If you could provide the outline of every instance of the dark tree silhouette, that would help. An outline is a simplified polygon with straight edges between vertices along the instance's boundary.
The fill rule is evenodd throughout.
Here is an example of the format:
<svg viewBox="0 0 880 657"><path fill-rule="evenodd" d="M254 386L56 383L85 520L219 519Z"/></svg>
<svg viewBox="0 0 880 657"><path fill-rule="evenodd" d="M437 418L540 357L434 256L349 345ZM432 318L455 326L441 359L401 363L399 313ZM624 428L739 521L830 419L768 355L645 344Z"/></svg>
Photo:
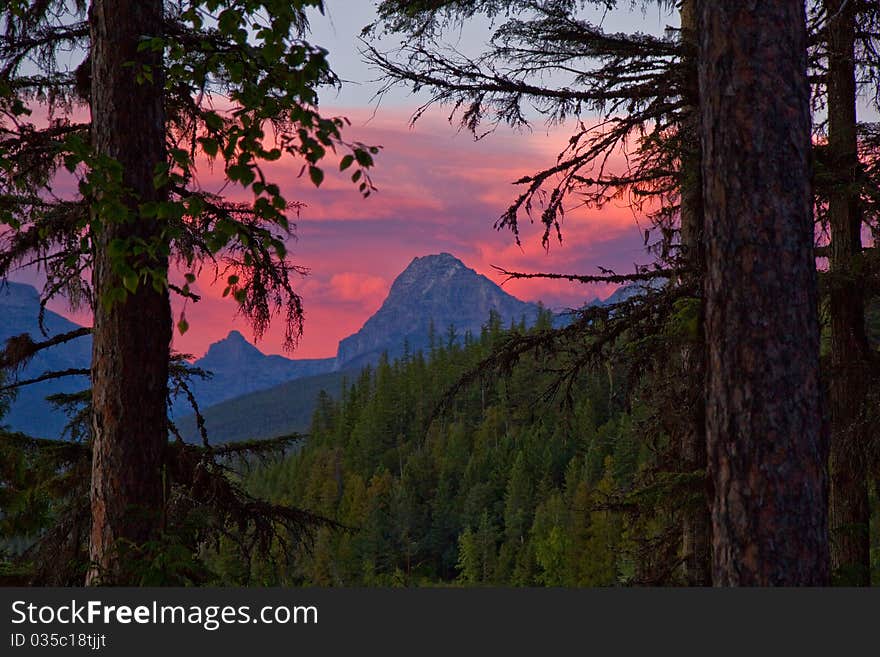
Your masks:
<svg viewBox="0 0 880 657"><path fill-rule="evenodd" d="M813 258L813 229L810 181L811 118L807 73L805 9L799 0L747 4L720 0L704 3L700 44L700 85L707 248L706 333L708 347L707 434L710 473L714 487L713 513L714 581L717 585L820 585L828 583L827 488L827 434L821 415L816 273Z"/></svg>
<svg viewBox="0 0 880 657"><path fill-rule="evenodd" d="M290 275L304 272L286 259L285 239L290 230L289 212L297 208L265 174L262 166L287 154L301 158L312 184L319 185L325 176L318 164L331 150L343 149L340 169L353 169L352 179L366 196L373 189L367 172L378 149L342 140L343 118L323 118L317 110L317 86L336 82L323 50L303 41L306 7L321 8L321 0L208 0L95 2L57 0L35 3L13 0L0 9L0 71L0 189L4 247L0 257L0 275L5 276L18 264L42 266L48 278L43 301L65 291L71 303L88 302L93 312L91 536L89 583L121 584L141 581L134 565L149 559L163 528L169 492L167 401L172 323L169 291L198 302L190 287L203 266L211 267L260 336L275 313L285 314L287 346L294 346L302 326L302 307ZM197 157L221 164L227 181L251 191L254 201L248 204L233 204L201 188L195 175ZM56 194L62 164L78 179L77 194ZM63 49L85 57L78 67L67 67L60 56ZM28 118L34 108L49 115L46 126ZM169 274L169 261L186 274L178 285ZM183 333L189 325L182 314L176 326ZM79 121L87 108L91 122Z"/></svg>
<svg viewBox="0 0 880 657"><path fill-rule="evenodd" d="M828 179L827 220L830 231L829 311L831 328L831 350L829 400L831 418L830 517L832 567L838 580L853 585L870 585L870 550L868 526L870 521L868 460L866 455L867 429L865 405L870 373L870 352L865 327L865 287L859 278L862 243L861 173L856 103L856 24L859 3L826 0L823 7L827 34L827 151L824 158Z"/></svg>
<svg viewBox="0 0 880 657"><path fill-rule="evenodd" d="M161 521L163 490L161 473L167 433L166 399L172 320L167 288L140 284L133 293L98 310L94 316L92 365L93 457L91 488L92 520L90 550L92 566L86 583L113 582L123 569L117 560L126 556L121 542L141 545L154 538ZM142 36L161 35L163 30L163 0L95 1L90 8L92 142L95 154L114 160L121 166L121 183L127 191L123 201L134 219L139 204L165 201L167 189L153 185L155 165L165 162L165 96L160 52L138 49ZM157 217L139 217L133 221L107 222L96 240L93 272L94 290L99 298L108 298L114 289L123 287L122 277L113 268L110 245L116 241L139 240L149 244L162 236L164 225ZM145 253L139 265L164 271L168 269L167 252ZM154 70L151 81L137 81L131 63Z"/></svg>
<svg viewBox="0 0 880 657"><path fill-rule="evenodd" d="M545 225L544 244L548 247L551 236L563 239L560 221L570 207L601 207L612 199L624 199L649 219L655 238L650 247L658 259L654 279L670 275L668 285L679 298L681 317L693 315L695 330L670 329L664 339L660 334L676 321L665 315L654 317L653 362L646 358L640 365L667 380L667 385L645 387L658 409L655 435L670 433L674 444L671 468L685 476L692 493L687 503L678 505L683 580L696 586L710 583L710 529L708 503L699 476L706 468L701 282L703 274L703 219L697 73L697 1L648 3L681 10L681 29L659 36L607 32L584 17L583 7L616 3L568 2L485 2L458 0L435 3L409 3L387 0L379 6L381 21L367 30L403 33L408 37L399 50L384 53L369 45L366 57L384 72L389 84L402 83L430 91L432 102L451 105L462 126L481 137L502 122L518 127L529 125L529 109L536 110L553 125L570 119L575 127L568 145L552 166L516 181L523 189L495 224L499 228L510 228L519 240L519 220L537 218ZM507 18L495 27L487 52L469 59L442 42L443 31L477 14ZM627 279L610 276L570 276L570 280L632 283L650 278L650 267ZM659 417L669 404L685 409L673 419ZM624 152L627 165L620 169L608 163ZM581 113L596 113L595 121L581 121ZM585 323L587 334L605 324ZM416 121L427 105L415 112Z"/></svg>

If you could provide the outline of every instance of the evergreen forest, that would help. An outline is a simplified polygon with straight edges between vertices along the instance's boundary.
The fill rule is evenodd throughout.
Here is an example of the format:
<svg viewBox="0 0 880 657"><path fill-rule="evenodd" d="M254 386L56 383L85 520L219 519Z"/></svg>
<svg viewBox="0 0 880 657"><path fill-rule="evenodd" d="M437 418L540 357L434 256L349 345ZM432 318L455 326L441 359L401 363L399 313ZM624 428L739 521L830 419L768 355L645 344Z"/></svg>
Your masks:
<svg viewBox="0 0 880 657"><path fill-rule="evenodd" d="M30 328L12 331L0 350L0 584L41 586L276 585L365 586L872 586L880 581L880 2L860 0L377 0L353 38L322 45L325 0L6 0L0 4L0 283L39 282ZM536 312L534 322L489 313L480 330L432 326L427 341L380 357L379 341L354 334L302 367L327 367L309 429L266 437L261 417L241 440L213 442L194 391L210 374L174 345L199 334L222 303L260 340L275 332L279 349L294 353L307 330L338 330L351 303L366 307L388 281L365 272L393 248L408 248L415 211L452 199L463 216L481 202L480 229L445 211L424 222L433 237L482 253L478 230L493 226L492 254L515 254L528 240L547 257L524 268L502 261L482 264L497 281L595 285L622 293L601 304L579 297L565 317L513 297L504 303ZM377 85L373 102L404 90L411 128L437 109L484 159L467 162L409 136L383 147L329 100L349 83L333 66L354 57ZM43 406L68 420L60 435L33 435L4 426L3 415L31 385L69 382ZM340 271L321 270L325 285L308 285L303 257L321 231L334 231ZM602 240L614 213L627 216L638 257L601 262L623 243ZM558 142L494 158L479 149L501 134L519 147L545 128ZM368 317L388 338L428 316L419 310ZM84 339L83 361L34 372L28 368ZM339 316L310 325L310 300L341 296ZM49 333L45 321L60 304L87 324ZM472 182L503 171L506 197ZM261 353L264 378L293 364ZM654 31L643 31L637 19L653 12L660 18ZM191 414L187 436L176 412L185 401ZM580 251L572 261L553 258L571 243ZM486 276L481 298L503 297ZM444 187L429 177L443 168L453 171ZM466 315L457 287L443 294ZM385 217L376 178L386 174ZM360 345L348 371L339 355ZM476 25L480 43L456 41ZM233 412L247 425L248 396ZM322 268L330 249L308 255ZM248 378L233 366L226 381Z"/></svg>

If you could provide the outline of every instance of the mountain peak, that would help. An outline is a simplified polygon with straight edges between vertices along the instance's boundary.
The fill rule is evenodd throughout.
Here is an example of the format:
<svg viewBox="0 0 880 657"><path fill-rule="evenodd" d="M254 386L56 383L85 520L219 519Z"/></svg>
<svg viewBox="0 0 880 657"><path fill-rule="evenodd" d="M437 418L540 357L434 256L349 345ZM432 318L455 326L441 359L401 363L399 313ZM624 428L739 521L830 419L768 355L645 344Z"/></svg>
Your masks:
<svg viewBox="0 0 880 657"><path fill-rule="evenodd" d="M402 275L410 270L421 270L441 268L469 269L459 258L447 252L443 252L436 254L431 254L415 257L407 267L400 275Z"/></svg>
<svg viewBox="0 0 880 657"><path fill-rule="evenodd" d="M210 345L208 351L200 361L209 370L212 364L219 362L241 362L265 356L255 346L248 342L244 336L237 330L233 330L228 333L227 337Z"/></svg>
<svg viewBox="0 0 880 657"><path fill-rule="evenodd" d="M445 294L446 289L456 281L463 283L469 280L474 283L478 278L493 286L495 284L490 281L465 265L462 261L451 254L444 252L414 258L411 262L396 278L392 284L386 303L392 302L396 299L421 297L430 296L433 289L436 293Z"/></svg>
<svg viewBox="0 0 880 657"><path fill-rule="evenodd" d="M537 306L520 300L507 293L491 280L465 265L461 260L449 253L444 252L415 258L394 281L387 297L380 308L357 333L341 341L337 354L337 367L348 367L374 361L386 349L391 357L401 354L405 343L413 350L426 347L431 328L440 333L452 324L460 337L467 331L478 333L488 319L491 310L497 312L505 322L525 319L532 323L539 312Z"/></svg>
<svg viewBox="0 0 880 657"><path fill-rule="evenodd" d="M408 268L416 264L429 265L441 265L465 267L464 263L458 258L447 252L442 252L437 254L430 254L414 258Z"/></svg>
<svg viewBox="0 0 880 657"><path fill-rule="evenodd" d="M266 355L248 341L239 330L230 330L226 337L210 345L207 353L195 362L196 366L212 373L212 378L208 380L195 379L190 384L193 393L201 406L205 408L229 399L272 387L299 378L328 372L334 367L334 358L294 360L277 355ZM175 401L174 414L188 415L192 410L187 399L179 395Z"/></svg>

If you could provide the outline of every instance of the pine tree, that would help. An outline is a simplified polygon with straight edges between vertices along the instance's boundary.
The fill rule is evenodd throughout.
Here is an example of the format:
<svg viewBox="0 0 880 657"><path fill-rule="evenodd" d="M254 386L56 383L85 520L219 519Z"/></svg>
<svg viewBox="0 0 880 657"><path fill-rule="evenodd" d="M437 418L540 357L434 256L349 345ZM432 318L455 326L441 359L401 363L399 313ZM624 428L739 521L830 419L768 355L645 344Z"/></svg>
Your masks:
<svg viewBox="0 0 880 657"><path fill-rule="evenodd" d="M682 248L687 280L699 290L705 273L704 232L704 213L702 193L702 156L700 142L698 71L699 0L682 0L680 8L682 43L682 72L686 79L682 86L684 90L683 96L687 104L682 128L681 189L680 215ZM682 365L681 380L685 383L680 395L684 404L689 400L693 407L681 432L681 469L685 472L706 471L705 400L702 391L705 379L705 339L703 321L703 298L701 294L695 303L699 306L696 335L682 347ZM711 583L711 524L708 501L700 501L694 506L683 511L682 530L682 545L685 579L689 585L704 586Z"/></svg>
<svg viewBox="0 0 880 657"><path fill-rule="evenodd" d="M320 184L324 175L318 164L331 149L344 149L339 168L351 168L363 194L372 190L367 170L377 149L342 141L343 120L323 118L317 111L317 86L334 81L324 51L302 40L306 7L321 8L320 0L242 0L25 2L13 0L0 8L0 68L3 72L0 88L0 221L11 230L0 258L0 275L6 276L17 263L35 262L47 273L44 301L65 292L72 303L88 302L94 315L91 407L93 420L91 583L137 583L133 563L160 535L169 464L166 408L172 323L168 293L175 292L191 303L199 300L190 287L204 263L212 263L259 337L275 314L284 313L287 345L294 346L302 326L302 305L290 276L302 270L287 260L284 239L289 229L288 212L296 208L264 174L263 165L287 154L303 159L313 184ZM253 204L233 204L200 188L194 175L197 161L219 161L227 180L252 192ZM62 164L79 180L76 196L60 199L54 193ZM77 68L66 68L61 52L78 53L85 58ZM187 274L179 286L169 274L169 261ZM27 119L33 109L48 115L47 125ZM189 327L185 315L176 323L181 333ZM215 109L221 97L231 111Z"/></svg>
<svg viewBox="0 0 880 657"><path fill-rule="evenodd" d="M673 362L677 377L653 392L658 413L668 404L683 405L686 409L673 428L675 457L663 466L691 476L687 484L697 501L681 508L680 547L687 582L706 585L710 579L710 528L708 504L698 478L706 470L703 335L702 280L704 275L702 182L697 73L697 0L658 3L666 8L679 7L682 27L659 37L642 34L611 34L584 19L581 10L592 3L451 0L425 4L387 0L379 5L381 21L370 29L406 34L409 38L399 51L384 54L369 46L368 58L385 72L389 81L432 90L432 102L446 102L456 110L462 127L481 137L503 122L517 127L528 124L529 105L555 125L570 119L576 128L553 166L515 181L525 187L495 224L499 228L510 228L519 241L518 220L538 206L545 229L542 242L547 246L552 235L562 238L560 221L567 201L576 206L602 207L613 199L626 199L637 210L647 214L658 237L650 246L657 256L656 264L628 276L605 272L598 276L507 273L516 278L563 278L585 282L633 283L668 277L666 295L645 295L644 304L657 304L657 314L647 321L626 318L630 307L614 309L618 321L611 325L592 316L581 321L582 335L598 335L596 342L610 347L587 351L577 363L607 361L617 343L610 335L638 333L650 346L633 369L662 368ZM445 30L481 13L496 18L504 14L508 22L499 21L485 54L468 60L440 41ZM693 307L697 330L668 337L656 330L669 321L672 308ZM627 166L619 172L607 164L613 155L626 151ZM577 350L569 342L592 343L579 336L556 348ZM593 126L580 118L588 110L598 115ZM618 3L603 3L608 10Z"/></svg>
<svg viewBox="0 0 880 657"><path fill-rule="evenodd" d="M160 52L139 49L142 36L157 37L163 33L163 4L161 0L111 2L96 0L90 8L90 108L92 112L91 142L96 156L118 164L117 182L126 191L114 200L123 204L125 218L116 222L92 209L92 218L103 221L94 246L93 288L103 305L94 315L92 364L93 460L91 488L92 518L88 583L120 583L129 546L140 546L154 539L161 522L163 495L162 477L163 453L168 434L166 405L169 352L172 324L167 286L134 283L122 300L108 302L115 290L124 289L122 273L114 265L113 245L138 243L154 246L141 256L129 255L143 270L156 271L158 281L167 278L168 261L164 222L157 217L138 216L140 204L160 204L167 200L167 187L154 185L155 168L166 161L165 81ZM140 81L134 70L152 72Z"/></svg>
<svg viewBox="0 0 880 657"><path fill-rule="evenodd" d="M869 480L865 410L870 358L865 326L864 285L859 281L862 253L862 217L856 105L856 35L857 3L825 0L824 11L827 18L827 101L828 115L826 164L830 181L827 212L831 241L829 252L831 351L829 401L831 419L830 504L831 557L836 579L851 585L870 585L869 508Z"/></svg>
<svg viewBox="0 0 880 657"><path fill-rule="evenodd" d="M819 344L810 185L810 99L806 73L806 31L804 3L794 0L749 5L719 0L704 3L700 46L700 89L707 246L706 323L708 354L707 442L713 486L714 582L718 585L820 585L828 582L827 491L827 440L820 409Z"/></svg>
<svg viewBox="0 0 880 657"><path fill-rule="evenodd" d="M514 460L504 497L505 510L504 515L504 527L507 540L513 543L524 543L528 528L531 524L532 503L532 486L526 464L524 452L519 452Z"/></svg>

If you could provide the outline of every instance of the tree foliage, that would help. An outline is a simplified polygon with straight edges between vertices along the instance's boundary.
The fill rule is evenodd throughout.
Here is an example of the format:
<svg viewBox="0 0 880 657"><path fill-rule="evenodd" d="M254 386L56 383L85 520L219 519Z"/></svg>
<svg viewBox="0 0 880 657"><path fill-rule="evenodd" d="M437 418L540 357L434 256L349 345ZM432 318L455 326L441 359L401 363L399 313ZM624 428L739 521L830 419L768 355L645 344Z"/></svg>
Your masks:
<svg viewBox="0 0 880 657"><path fill-rule="evenodd" d="M0 110L0 195L4 230L0 274L7 275L17 266L38 265L48 277L43 302L62 292L73 305L97 303L86 275L92 263L96 235L104 223L156 218L164 227L153 243L113 243L109 246L115 269L125 283L103 303L125 298L141 285L168 287L189 301L199 300L189 288L204 266L209 266L260 336L275 313L284 311L287 346L294 346L302 326L302 305L290 276L305 271L289 261L285 242L292 228L290 214L301 206L287 198L265 169L286 154L300 160L313 185L320 185L325 175L320 163L335 152L364 196L373 191L368 172L378 148L344 139L345 118L323 116L318 109L318 87L338 83L328 63L327 51L305 40L306 8L321 8L321 1L183 0L165 3L164 33L144 36L138 49L161 55L162 72L131 62L132 74L146 85L161 73L166 100L168 161L156 165L153 184L168 191L167 201L139 203L136 218L125 204L119 165L92 152L87 120L90 92L88 27L86 2L12 3L2 14ZM136 255L163 252L187 276L177 284L164 272L138 266ZM229 202L204 179L219 167L226 183L252 196L251 202ZM78 66L66 66L58 56L67 50L84 59ZM182 332L188 326L183 318L178 327Z"/></svg>
<svg viewBox="0 0 880 657"><path fill-rule="evenodd" d="M103 33L130 27L138 6L50 0L35 3L12 0L0 12L0 278L31 266L45 274L42 305L59 295L94 312L93 390L54 400L70 409L73 441L57 443L77 457L76 463L59 462L52 444L4 434L3 449L18 455L4 474L4 494L19 500L3 520L34 519L9 530L29 547L17 557L32 582L71 583L85 572L89 490L94 507L106 508L104 528L92 513L92 568L105 566L95 551L120 550L126 574L108 572L109 581L137 583L202 582L206 576L197 558L198 546L219 532L248 550L285 537L297 539L319 519L292 508L272 505L246 495L224 463L230 452L263 451L262 445L217 449L205 442L200 450L167 439L164 417L167 373L172 389L187 393L186 377L197 374L169 354L167 340L138 354L122 344L117 317L151 307L160 323L168 313L168 291L184 299L177 330L189 329L185 309L200 299L191 287L205 271L221 284L260 337L274 316L283 315L286 347L294 347L302 330L302 301L295 288L295 275L307 272L287 258L293 215L301 208L271 176L269 166L284 156L298 160L311 185L322 184L325 163L331 159L365 197L374 190L368 173L379 148L344 138L345 118L324 116L318 109L318 89L339 83L329 66L327 51L307 41L307 10L322 10L321 0L184 0L153 3L155 20L133 45L127 35ZM106 119L123 113L96 72L109 61L113 70L128 69L135 89L159 105L160 158L142 152L148 171L146 185L131 174L132 152L124 153L128 168L101 141L120 126ZM57 342L19 336L3 352L4 365L16 369L36 352ZM161 380L147 385L151 399L131 399L112 409L149 370ZM125 426L133 403L149 409L147 426ZM150 499L129 499L148 490L164 506L157 515ZM82 470L94 454L91 480ZM115 543L95 548L97 535ZM146 324L146 318L128 317L129 325ZM67 562L58 567L52 560L63 554ZM119 52L106 45L118 36ZM165 308L141 303L147 296ZM140 521L133 506L144 505ZM128 531L139 522L146 530Z"/></svg>

